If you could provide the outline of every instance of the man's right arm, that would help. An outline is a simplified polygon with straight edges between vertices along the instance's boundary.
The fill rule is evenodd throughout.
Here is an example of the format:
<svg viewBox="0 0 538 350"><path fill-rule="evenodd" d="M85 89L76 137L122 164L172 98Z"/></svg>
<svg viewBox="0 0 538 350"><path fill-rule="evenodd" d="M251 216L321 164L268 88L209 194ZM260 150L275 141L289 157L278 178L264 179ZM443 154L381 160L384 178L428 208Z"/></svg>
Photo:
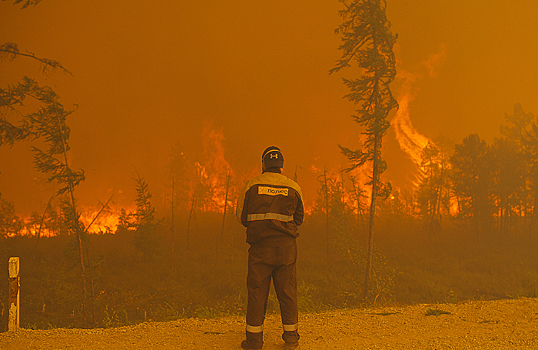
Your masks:
<svg viewBox="0 0 538 350"><path fill-rule="evenodd" d="M294 215L294 221L297 226L301 225L303 223L304 219L304 207L302 198L300 194L298 193L297 192L298 202Z"/></svg>
<svg viewBox="0 0 538 350"><path fill-rule="evenodd" d="M248 196L247 192L249 188L246 185L245 188L241 193L237 201L236 208L236 217L241 224L246 227L247 227L248 223L247 219L248 211L246 210L248 206Z"/></svg>

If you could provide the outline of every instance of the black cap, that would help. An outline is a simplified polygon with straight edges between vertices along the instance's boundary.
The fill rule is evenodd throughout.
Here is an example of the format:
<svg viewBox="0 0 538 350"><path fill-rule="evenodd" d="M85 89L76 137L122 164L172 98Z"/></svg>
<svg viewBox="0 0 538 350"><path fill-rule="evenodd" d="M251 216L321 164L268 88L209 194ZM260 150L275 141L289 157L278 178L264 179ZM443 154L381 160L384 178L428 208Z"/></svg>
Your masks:
<svg viewBox="0 0 538 350"><path fill-rule="evenodd" d="M269 146L271 147L266 148L262 155L262 162L264 163L266 168L270 168L274 167L283 168L284 157L283 156L280 149L279 148L274 146Z"/></svg>

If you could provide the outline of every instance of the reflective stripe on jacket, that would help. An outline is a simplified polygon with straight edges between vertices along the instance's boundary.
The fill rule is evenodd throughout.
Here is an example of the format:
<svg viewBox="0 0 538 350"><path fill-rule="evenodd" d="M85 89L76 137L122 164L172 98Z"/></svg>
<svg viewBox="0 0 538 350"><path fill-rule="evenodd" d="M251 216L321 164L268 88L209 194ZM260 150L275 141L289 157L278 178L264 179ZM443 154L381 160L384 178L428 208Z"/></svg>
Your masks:
<svg viewBox="0 0 538 350"><path fill-rule="evenodd" d="M238 199L236 210L237 217L244 226L247 227L247 243L252 244L269 237L281 237L290 236L294 238L298 236L297 226L303 223L304 215L304 208L301 188L297 183L283 175L267 171L247 181L245 188Z"/></svg>

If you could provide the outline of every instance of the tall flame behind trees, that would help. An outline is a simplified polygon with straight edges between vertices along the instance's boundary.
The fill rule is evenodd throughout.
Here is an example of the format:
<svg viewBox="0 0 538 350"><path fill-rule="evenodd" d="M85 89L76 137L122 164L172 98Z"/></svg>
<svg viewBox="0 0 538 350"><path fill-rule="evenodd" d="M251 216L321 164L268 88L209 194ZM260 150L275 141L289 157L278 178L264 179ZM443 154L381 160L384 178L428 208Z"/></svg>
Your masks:
<svg viewBox="0 0 538 350"><path fill-rule="evenodd" d="M389 86L396 76L396 61L393 49L397 36L392 34L390 30L391 25L386 16L386 0L339 0L346 7L339 13L344 22L335 30L336 34L342 35L342 56L330 73L334 73L351 66L351 62L355 62L364 72L362 77L354 79L343 79L351 92L345 97L359 106L352 118L366 129L363 133L367 136L363 149L353 150L340 146L341 151L351 162L350 171L371 161L373 167L371 179L368 184L372 186L372 191L369 216L369 233L366 272L363 294L365 298L369 295L374 243L373 239L375 224L375 212L377 195L387 198L390 193L390 184L381 182L380 176L387 167L386 163L381 157L382 139L390 125L386 118L391 110L397 107L397 102L393 96Z"/></svg>
<svg viewBox="0 0 538 350"><path fill-rule="evenodd" d="M411 102L413 98L410 92L410 87L406 84L398 98L399 109L391 121L398 142L400 147L411 159L416 166L420 168L422 161L422 153L425 148L431 141L425 136L419 133L413 126L409 117L409 102Z"/></svg>
<svg viewBox="0 0 538 350"><path fill-rule="evenodd" d="M172 148L168 168L170 176L170 181L174 183L173 187L174 205L178 210L188 210L194 205L194 210L221 212L226 203L230 205L231 197L226 202L226 185L229 178L233 177L234 173L232 168L225 158L225 150L223 144L225 138L222 129L216 131L207 125L202 134L202 138L204 150L202 156L203 159L192 159L182 147L180 143L176 143Z"/></svg>
<svg viewBox="0 0 538 350"><path fill-rule="evenodd" d="M423 77L421 75L413 74L407 71L399 70L397 77L403 81L403 85L398 98L399 109L391 121L400 149L406 153L421 172L424 171L423 164L423 152L429 144L434 144L433 141L418 132L413 126L410 118L409 105L414 99L412 88L418 79ZM438 73L438 67L443 64L446 57L445 47L443 43L438 52L431 54L423 64L427 71L427 75L431 78L437 77Z"/></svg>
<svg viewBox="0 0 538 350"><path fill-rule="evenodd" d="M399 109L391 121L395 135L401 150L405 152L415 165L417 170L414 174L415 180L413 184L417 192L419 212L427 232L431 234L440 231L442 211L449 212L450 202L450 193L448 189L447 178L448 164L447 153L440 149L438 145L415 129L410 119L409 104L414 98L410 87L417 77L408 73L404 73L400 74L405 80L404 85L398 99ZM431 72L432 68L431 64L428 66Z"/></svg>
<svg viewBox="0 0 538 350"><path fill-rule="evenodd" d="M424 170L422 167L422 161L423 151L428 144L433 144L433 141L418 132L412 124L409 114L409 105L414 99L414 95L411 90L418 79L422 78L422 75L414 74L400 69L396 77L404 82L398 98L399 109L390 123L394 126L394 131L401 150L408 155L419 170ZM426 69L427 75L431 78L436 78L438 75L438 69L444 62L446 58L446 49L444 44L441 44L439 50L428 57L422 64Z"/></svg>
<svg viewBox="0 0 538 350"><path fill-rule="evenodd" d="M441 230L442 215L451 215L451 210L455 213L457 209L457 203L451 199L451 194L448 176L450 169L449 153L443 140L433 141L416 130L411 121L409 104L415 99L411 87L423 76L400 70L398 76L403 82L402 89L398 97L399 109L391 121L394 128L395 135L401 150L407 154L418 170L413 174L415 178L413 184L417 198L418 210L426 230L430 235ZM438 67L443 64L446 57L446 51L443 43L438 52L431 54L423 64L430 79L438 76Z"/></svg>
<svg viewBox="0 0 538 350"><path fill-rule="evenodd" d="M411 92L411 85L415 82L416 76L408 73L401 74L405 80L403 88L398 98L399 108L391 122L394 127L395 135L401 150L405 152L415 165L418 171L415 175L415 180L413 184L416 190L419 214L423 221L425 228L430 235L440 230L442 217L445 214L450 214L451 210L455 213L457 210L455 201L451 201L451 196L448 175L450 168L448 152L440 142L435 142L418 132L412 124L410 117L409 104L414 98ZM434 74L430 59L428 66L430 76ZM439 57L438 53L433 57Z"/></svg>
<svg viewBox="0 0 538 350"><path fill-rule="evenodd" d="M225 158L225 150L223 144L225 137L222 129L215 130L206 125L202 135L204 142L204 159L206 159L206 164L204 168L209 178L210 187L212 191L211 201L206 209L209 210L213 209L218 211L227 205L226 191L228 178L233 175L232 168Z"/></svg>
<svg viewBox="0 0 538 350"><path fill-rule="evenodd" d="M170 198L172 224L171 222L172 242L172 249L175 250L175 226L174 219L176 210L188 213L186 236L186 247L189 248L191 223L196 217L197 211L222 213L223 217L220 235L216 237L216 252L219 253L222 237L224 233L227 213L229 207L233 207L233 199L237 191L231 180L234 174L233 169L225 158L225 151L223 143L225 139L223 129L216 130L207 124L202 133L203 147L202 161L190 159L179 143L173 146L170 156L169 169L170 179L172 183L172 194Z"/></svg>

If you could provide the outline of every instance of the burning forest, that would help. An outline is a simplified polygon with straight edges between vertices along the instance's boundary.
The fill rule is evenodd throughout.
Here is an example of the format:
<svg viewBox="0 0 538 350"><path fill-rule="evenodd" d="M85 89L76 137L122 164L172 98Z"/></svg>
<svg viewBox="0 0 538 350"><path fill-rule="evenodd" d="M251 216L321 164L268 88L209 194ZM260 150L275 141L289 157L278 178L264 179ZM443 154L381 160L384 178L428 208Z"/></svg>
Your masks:
<svg viewBox="0 0 538 350"><path fill-rule="evenodd" d="M168 4L167 11L134 3L135 12L124 14L119 5L102 4L104 12L118 14L114 20L86 3L59 10L57 3L27 2L22 10L4 1L0 6L11 18L1 26L25 24L29 33L41 33L42 25L30 19L36 16L66 23L64 28L49 27L44 45L22 33L0 46L2 77L0 100L0 258L4 266L12 255L21 258L21 327L36 329L59 327L114 327L142 322L245 314L248 246L245 231L236 218L236 203L247 180L262 172L260 154L266 146L277 145L286 156L282 173L302 186L306 222L299 228L298 301L300 313L338 308L537 296L538 264L535 255L538 238L536 205L538 198L538 119L534 78L516 71L497 69L535 63L537 50L518 58L501 49L495 41L495 55L481 67L461 56L493 51L482 23L464 22L483 38L479 46L450 21L465 21L456 10L440 5L405 10L402 1L388 1L382 12L383 31L357 39L352 29L363 12L354 16L334 4L240 4L236 1L206 9L194 4ZM505 18L506 10L490 14L511 22L512 37L537 34L521 12ZM0 289L0 331L6 331L7 291ZM83 45L69 33L84 33L89 25L96 34ZM279 305L273 289L267 302L267 313L278 313ZM70 51L46 50L54 37L59 37ZM420 31L406 22L412 12ZM40 57L41 53L54 55L63 62ZM0 279L7 280L7 268L2 268ZM340 1L359 6L362 1ZM26 45L37 53L26 53ZM505 40L506 47L518 44Z"/></svg>

